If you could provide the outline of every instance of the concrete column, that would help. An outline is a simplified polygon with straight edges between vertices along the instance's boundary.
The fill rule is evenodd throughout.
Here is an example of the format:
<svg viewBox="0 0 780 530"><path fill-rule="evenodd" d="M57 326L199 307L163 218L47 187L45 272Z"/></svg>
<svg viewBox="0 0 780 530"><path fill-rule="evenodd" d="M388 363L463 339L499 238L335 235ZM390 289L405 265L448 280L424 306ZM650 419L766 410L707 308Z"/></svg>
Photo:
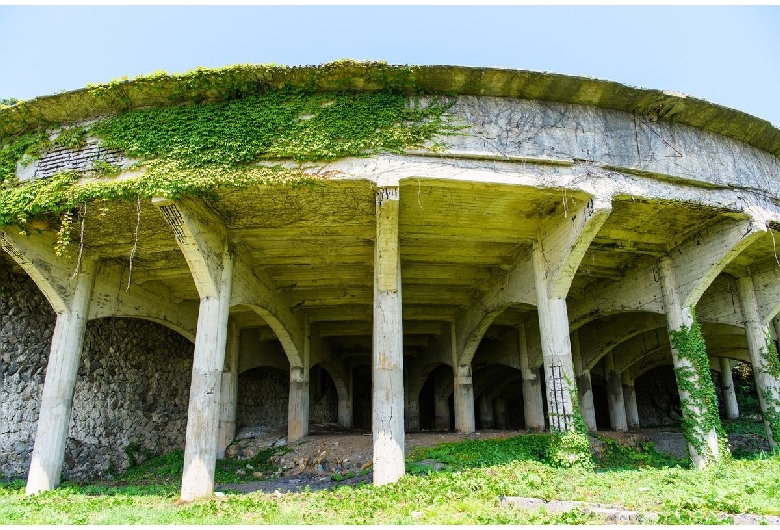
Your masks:
<svg viewBox="0 0 780 530"><path fill-rule="evenodd" d="M479 407L480 414L481 429L493 429L494 427L493 402L484 394L479 398L480 408Z"/></svg>
<svg viewBox="0 0 780 530"><path fill-rule="evenodd" d="M745 322L745 328L757 392L769 443L773 449L777 448L780 440L780 434L773 432L770 416L780 414L778 407L780 403L780 382L772 372L772 365L778 366L777 352L768 348L767 342L771 340L772 334L769 325L763 322L760 316L752 276L737 278L738 294Z"/></svg>
<svg viewBox="0 0 780 530"><path fill-rule="evenodd" d="M738 419L739 413L731 365L729 359L724 357L719 357L720 379L721 387L727 419Z"/></svg>
<svg viewBox="0 0 780 530"><path fill-rule="evenodd" d="M524 408L525 429L544 430L545 424L541 383L541 378L539 375L539 369L530 369L524 322L521 322L519 329L519 344L520 362L522 378L522 387Z"/></svg>
<svg viewBox="0 0 780 530"><path fill-rule="evenodd" d="M591 376L590 370L585 368L582 363L579 339L577 329L571 333L572 355L575 369L580 410L586 425L591 432L595 432L598 430L595 413L595 407L593 399Z"/></svg>
<svg viewBox="0 0 780 530"><path fill-rule="evenodd" d="M444 431L450 430L450 409L448 396L440 394L435 394L434 399L435 430Z"/></svg>
<svg viewBox="0 0 780 530"><path fill-rule="evenodd" d="M420 419L419 402L418 398L413 400L407 400L405 403L405 426L406 432L420 432Z"/></svg>
<svg viewBox="0 0 780 530"><path fill-rule="evenodd" d="M351 428L352 426L352 406L351 399L347 400L338 400L338 422L342 427Z"/></svg>
<svg viewBox="0 0 780 530"><path fill-rule="evenodd" d="M667 318L667 328L670 333L679 330L684 326L690 330L694 323L692 307L683 307L677 284L673 263L668 257L664 257L659 260L660 281L662 289L664 307ZM705 433L700 433L714 460L720 459L717 433L714 428ZM673 363L675 371L682 370L688 372L697 373L690 360L680 357L672 341L671 348ZM688 443L689 452L694 467L701 469L707 465L707 455L700 454L694 445ZM693 415L702 416L707 415L706 404L692 404ZM678 391L682 402L690 402L690 392L678 386ZM692 383L700 388L704 383L694 376ZM685 409L682 414L686 414Z"/></svg>
<svg viewBox="0 0 780 530"><path fill-rule="evenodd" d="M217 458L224 458L226 449L235 438L236 430L236 421L238 390L238 379L239 333L235 325L229 325L226 349L225 367L222 374L221 387L221 398Z"/></svg>
<svg viewBox="0 0 780 530"><path fill-rule="evenodd" d="M438 371L434 383L434 404L435 430L446 431L450 430L450 418L449 391L450 387L449 382L444 379L444 374L440 371Z"/></svg>
<svg viewBox="0 0 780 530"><path fill-rule="evenodd" d="M455 430L462 433L470 433L476 431L475 422L473 385L471 365L461 365L456 367L454 381Z"/></svg>
<svg viewBox="0 0 780 530"><path fill-rule="evenodd" d="M346 396L339 396L338 407L338 424L344 427L351 428L353 424L353 372L352 367L348 368L345 384L346 388Z"/></svg>
<svg viewBox="0 0 780 530"><path fill-rule="evenodd" d="M28 495L55 488L59 485L72 407L73 397L92 291L96 273L96 263L92 261L83 261L69 310L58 314L51 345L41 400L35 440L26 489Z"/></svg>
<svg viewBox="0 0 780 530"><path fill-rule="evenodd" d="M638 429L640 425L634 382L628 370L624 370L621 376L627 423L630 429Z"/></svg>
<svg viewBox="0 0 780 530"><path fill-rule="evenodd" d="M577 389L572 359L567 308L565 298L549 295L546 273L545 257L538 243L534 248L534 268L537 294L539 322L547 392L548 414L551 429L567 431L575 429L573 392Z"/></svg>
<svg viewBox="0 0 780 530"><path fill-rule="evenodd" d="M302 438L308 434L309 428L309 368L306 366L290 366L290 386L288 406L288 441L291 442Z"/></svg>
<svg viewBox="0 0 780 530"><path fill-rule="evenodd" d="M227 325L232 284L233 260L226 252L223 257L223 266L216 297L202 297L200 302L194 353L188 413L181 496L182 500L187 501L210 495L213 491L215 466L217 454L223 367L224 363L227 338Z"/></svg>
<svg viewBox="0 0 780 530"><path fill-rule="evenodd" d="M622 432L626 432L628 428L621 376L616 370L614 364L614 356L612 350L604 356L604 375L607 382L608 398L608 404L610 419L610 425L613 430Z"/></svg>
<svg viewBox="0 0 780 530"><path fill-rule="evenodd" d="M382 188L377 192L376 203L377 230L375 246L374 277L373 358L373 391L372 410L374 485L396 482L405 472L404 443L404 403L401 269L398 230L399 198L398 188Z"/></svg>
<svg viewBox="0 0 780 530"><path fill-rule="evenodd" d="M508 429L508 420L506 410L506 405L505 400L501 398L498 398L494 400L495 429L505 430Z"/></svg>

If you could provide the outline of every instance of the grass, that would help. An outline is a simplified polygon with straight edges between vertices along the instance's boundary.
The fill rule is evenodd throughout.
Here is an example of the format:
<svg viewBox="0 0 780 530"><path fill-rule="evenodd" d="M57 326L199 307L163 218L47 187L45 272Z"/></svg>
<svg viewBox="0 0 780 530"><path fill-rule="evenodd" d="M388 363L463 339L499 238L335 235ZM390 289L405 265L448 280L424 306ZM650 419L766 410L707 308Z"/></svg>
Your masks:
<svg viewBox="0 0 780 530"><path fill-rule="evenodd" d="M522 510L498 505L503 495L617 504L633 510L661 512L661 522L699 524L716 522L718 513L748 513L780 515L780 481L780 455L755 455L750 459L733 459L703 472L692 471L682 462L657 453L650 443L638 448L625 448L604 437L595 471L553 468L546 461L549 435L535 434L503 440L484 440L442 444L433 448L418 448L408 457L408 474L396 483L383 486L340 487L332 491L305 492L298 494L231 494L184 504L178 500L181 455L180 451L139 464L110 484L84 485L65 483L61 488L26 498L22 481L0 483L0 521L11 524L320 524L528 524L601 522L600 517L575 510L564 514ZM250 472L243 476L235 472L249 462L218 461L217 481L221 483L254 480ZM252 467L271 471L267 452L253 459Z"/></svg>

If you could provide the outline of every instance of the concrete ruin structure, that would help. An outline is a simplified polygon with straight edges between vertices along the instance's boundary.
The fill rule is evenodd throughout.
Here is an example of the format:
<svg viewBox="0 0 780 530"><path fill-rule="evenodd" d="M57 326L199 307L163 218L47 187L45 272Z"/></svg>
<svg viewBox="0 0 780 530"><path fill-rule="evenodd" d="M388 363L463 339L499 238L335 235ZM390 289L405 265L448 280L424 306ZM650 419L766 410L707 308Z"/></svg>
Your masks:
<svg viewBox="0 0 780 530"><path fill-rule="evenodd" d="M450 133L437 136L433 146L304 163L280 161L311 176L316 185L221 186L209 197L141 197L137 200L101 199L75 223L71 256L57 255L58 226L44 223L2 227L3 266L10 276L3 293L27 274L53 310L52 346L35 358L46 365L28 372L36 384L29 459L28 494L58 486L69 437L80 420L71 416L77 386L108 366L98 355L82 354L89 325L149 321L174 331L137 332L138 368L150 379L167 355L151 356L160 335L188 340L169 355L190 368L187 381L137 389L142 403L167 386L185 388L176 409L155 424L155 430L180 421L185 452L182 498L189 501L213 493L215 462L235 436L243 375L264 367L283 372L289 381L286 422L289 442L307 435L316 376L334 387L333 421L373 431L375 484L391 483L404 474L404 434L419 429L573 429L580 413L589 429L631 430L644 425L637 381L653 370L668 365L689 376L679 390L684 417L694 422L713 415L712 404L691 399L706 383L671 334L701 325L709 366L718 375L727 417L738 416L731 373L734 361L751 362L771 444L780 404L775 342L780 332L780 268L773 229L780 221L780 131L764 120L680 94L633 88L606 81L522 71L440 66L407 68L414 83L408 99L444 97ZM217 101L223 94L197 91L172 104L136 80L105 88L126 95L122 109L106 107L97 91L89 89L47 97L0 110L0 138L68 124L91 124L113 111ZM57 147L16 171L22 187L64 170L87 171L95 159L108 160L121 169L112 179L141 179L144 173L126 154L105 148L92 136L78 148ZM374 74L402 68L347 63L330 67L316 82L313 91L373 92L387 90ZM31 315L17 311L3 315L3 401L16 403L19 372L8 369L30 351L9 346L15 323ZM704 425L689 450L696 465L718 451L715 428ZM254 83L274 88L283 82L293 85L318 68L275 69ZM19 422L5 410L2 436L10 440ZM112 402L113 384L98 395Z"/></svg>

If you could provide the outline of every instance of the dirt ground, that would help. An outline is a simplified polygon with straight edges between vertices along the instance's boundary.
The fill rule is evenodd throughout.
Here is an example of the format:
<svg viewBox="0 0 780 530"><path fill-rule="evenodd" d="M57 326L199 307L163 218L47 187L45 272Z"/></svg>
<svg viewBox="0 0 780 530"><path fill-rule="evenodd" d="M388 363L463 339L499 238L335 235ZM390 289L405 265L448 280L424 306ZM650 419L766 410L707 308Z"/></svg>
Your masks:
<svg viewBox="0 0 780 530"><path fill-rule="evenodd" d="M309 435L289 445L290 452L277 454L270 460L282 470L272 475L257 474L258 481L239 484L225 484L218 487L218 491L282 493L300 491L308 487L313 491L372 482L372 437L370 433L344 428L336 424L311 422ZM598 435L610 437L625 446L638 446L649 440L653 441L658 451L671 454L684 459L689 451L682 433L661 429L643 429L636 432L627 433L599 431ZM405 449L407 456L418 446L431 447L441 443L475 439L508 438L528 433L523 430L482 430L471 434L434 431L408 433L405 437ZM246 430L227 451L228 456L234 458L250 458L266 447L285 445L286 428L270 430ZM731 435L730 440L731 449L769 450L765 440L753 435ZM603 448L599 442L592 443L592 449L597 455ZM247 469L247 473L253 473L252 469Z"/></svg>
<svg viewBox="0 0 780 530"><path fill-rule="evenodd" d="M314 423L310 427L310 435L289 445L290 452L273 456L271 461L283 469L281 473L270 477L260 476L258 481L240 484L224 484L216 489L244 492L261 491L269 493L299 492L308 486L311 490L330 489L341 486L372 482L372 437L370 433L347 429L334 424ZM434 431L410 433L405 435L405 448L407 456L417 446L429 447L446 442L454 442L472 439L507 438L526 433L525 431L488 430L467 434ZM284 429L265 432L260 436L240 440L227 454L248 459L259 449L270 446L276 442L284 442ZM333 480L333 476L344 480Z"/></svg>

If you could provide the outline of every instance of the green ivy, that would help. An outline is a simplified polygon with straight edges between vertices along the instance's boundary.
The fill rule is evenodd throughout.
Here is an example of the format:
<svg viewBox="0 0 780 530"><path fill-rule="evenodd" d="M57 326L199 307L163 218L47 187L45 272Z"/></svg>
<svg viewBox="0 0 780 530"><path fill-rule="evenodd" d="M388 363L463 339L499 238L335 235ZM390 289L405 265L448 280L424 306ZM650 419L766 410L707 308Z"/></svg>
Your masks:
<svg viewBox="0 0 780 530"><path fill-rule="evenodd" d="M707 462L715 461L719 455L713 455L706 441L706 435L714 429L718 433L720 452L726 454L725 430L723 431L718 413L718 405L705 344L700 325L696 319L695 311L692 307L693 325L689 328L684 325L678 330L670 332L671 340L679 358L689 361L691 366L675 367L675 372L678 388L689 395L685 400L681 395L682 418L682 427L685 438Z"/></svg>
<svg viewBox="0 0 780 530"><path fill-rule="evenodd" d="M590 435L579 406L578 393L575 382L565 378L566 383L571 399L573 409L571 417L566 418L566 425L573 425L571 430L560 431L551 426L552 436L547 457L550 464L555 467L570 468L593 469L594 465L590 445Z"/></svg>
<svg viewBox="0 0 780 530"><path fill-rule="evenodd" d="M65 129L59 133L52 143L57 146L74 150L82 150L86 145L87 130L83 127L71 127Z"/></svg>
<svg viewBox="0 0 780 530"><path fill-rule="evenodd" d="M764 417L769 426L771 439L777 444L780 433L780 399L777 395L777 389L771 387L763 389L763 396L766 408L763 412ZM780 382L780 358L771 335L767 333L765 339L765 347L760 351L761 359L761 365L760 370L773 377L776 385Z"/></svg>
<svg viewBox="0 0 780 530"><path fill-rule="evenodd" d="M434 98L428 105L400 93L307 93L300 91L283 90L226 101L126 111L94 124L88 132L100 138L102 147L119 150L138 161L135 168L143 171L142 177L117 180L79 180L83 175L70 172L20 185L6 181L0 196L0 225L15 224L23 226L29 219L48 216L54 218L82 203L97 199L124 199L157 196L175 198L182 195L209 196L224 188L238 188L266 184L310 184L315 180L303 170L302 163L328 161L353 156L365 156L381 152L402 153L409 149L438 148L437 136L455 133L458 128L449 124L444 115L448 103ZM41 136L28 135L16 140L8 150L8 169L1 174L7 179L15 169L16 162ZM94 167L94 175L104 177L118 174L117 167L98 163ZM292 159L300 164L296 167L283 166L279 161ZM79 131L68 134L75 138L83 137Z"/></svg>
<svg viewBox="0 0 780 530"><path fill-rule="evenodd" d="M47 135L42 132L31 132L12 139L3 139L0 143L0 186L7 182L15 180L15 175L18 161L25 165L34 159L39 158L51 145Z"/></svg>

